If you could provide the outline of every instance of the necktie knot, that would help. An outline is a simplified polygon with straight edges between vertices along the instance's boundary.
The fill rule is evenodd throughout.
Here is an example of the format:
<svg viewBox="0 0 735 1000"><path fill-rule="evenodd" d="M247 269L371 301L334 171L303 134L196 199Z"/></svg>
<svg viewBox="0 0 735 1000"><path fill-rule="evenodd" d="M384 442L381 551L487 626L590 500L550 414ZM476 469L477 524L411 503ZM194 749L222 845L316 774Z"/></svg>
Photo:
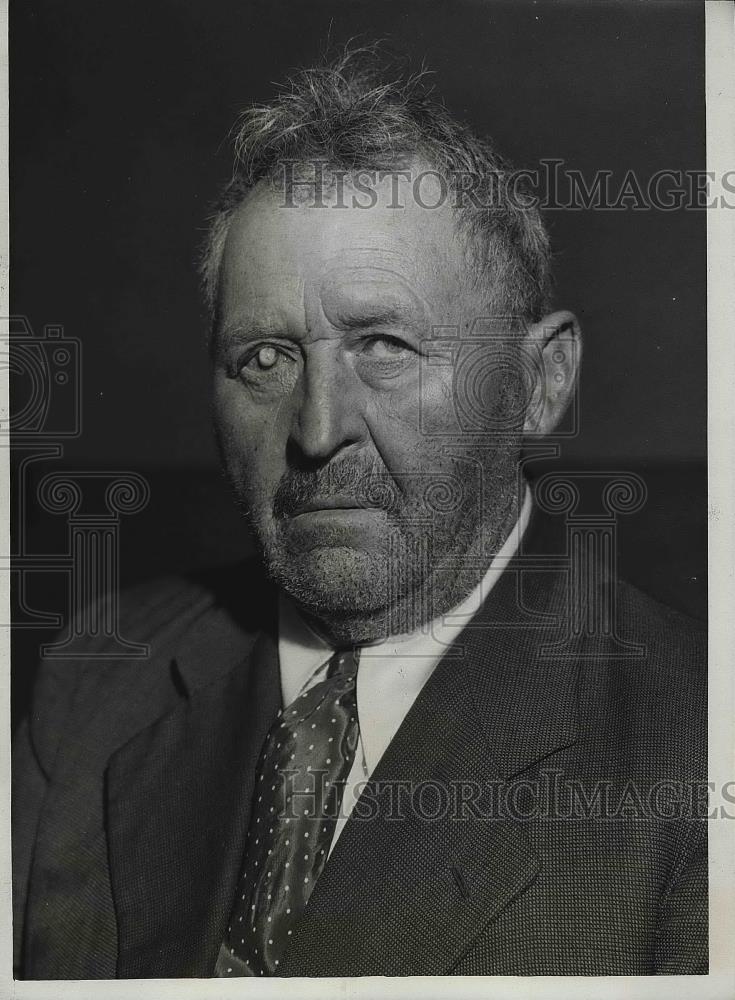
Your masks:
<svg viewBox="0 0 735 1000"><path fill-rule="evenodd" d="M353 708L358 662L358 651L337 651L328 662L326 672L322 679L300 694L294 700L283 712L281 718L281 729L293 731L307 721L324 706L325 702L334 702L334 707ZM318 728L320 724L318 719L313 728ZM352 709L351 716L356 713Z"/></svg>
<svg viewBox="0 0 735 1000"><path fill-rule="evenodd" d="M345 650L337 650L332 656L329 661L327 669L327 677L331 678L338 675L348 676L348 680L352 681L356 679L359 657L359 649L347 649Z"/></svg>

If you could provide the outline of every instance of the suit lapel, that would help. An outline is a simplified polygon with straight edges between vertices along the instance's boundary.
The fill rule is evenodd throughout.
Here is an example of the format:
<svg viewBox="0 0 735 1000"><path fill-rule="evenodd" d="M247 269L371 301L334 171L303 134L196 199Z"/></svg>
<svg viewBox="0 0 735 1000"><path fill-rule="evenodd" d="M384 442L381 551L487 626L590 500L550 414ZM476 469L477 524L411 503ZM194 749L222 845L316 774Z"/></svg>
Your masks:
<svg viewBox="0 0 735 1000"><path fill-rule="evenodd" d="M199 677L222 667L211 663L214 654L221 660L222 637L212 628L190 639L175 660L179 679L187 696L175 710L135 737L111 758L107 775L108 835L111 879L119 930L118 973L119 978L210 976L230 911L250 809L256 761L266 734L281 705L277 652L272 630L261 633L249 655L243 656L236 643L227 645L225 660L240 660L214 682L190 691Z"/></svg>
<svg viewBox="0 0 735 1000"><path fill-rule="evenodd" d="M576 665L570 658L557 663L539 658L540 647L559 638L566 607L564 574L524 573L523 594L519 569L511 564L481 610L428 680L375 771L358 804L366 818L350 817L320 878L282 964L283 975L439 975L448 973L481 930L532 884L540 864L519 823L511 818L492 819L512 778L577 740ZM475 795L474 808L460 805Z"/></svg>

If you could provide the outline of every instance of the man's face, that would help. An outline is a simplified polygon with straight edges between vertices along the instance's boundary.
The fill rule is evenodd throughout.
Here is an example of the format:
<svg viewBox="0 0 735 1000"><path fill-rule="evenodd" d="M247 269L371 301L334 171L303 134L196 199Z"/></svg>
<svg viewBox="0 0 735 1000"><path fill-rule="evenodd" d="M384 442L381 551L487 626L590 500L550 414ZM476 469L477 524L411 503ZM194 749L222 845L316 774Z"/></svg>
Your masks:
<svg viewBox="0 0 735 1000"><path fill-rule="evenodd" d="M501 538L515 501L518 439L465 436L456 416L455 359L430 357L437 327L461 327L483 312L477 294L470 291L467 260L450 205L430 210L405 197L401 209L391 208L390 183L378 185L378 203L371 209L283 205L283 195L261 183L233 216L222 261L219 324L214 345L214 394L217 435L225 467L272 577L311 615L323 623L354 622L344 633L355 640L369 638L366 622L384 617L383 629L392 631L385 613L410 599L423 607L413 618L427 618L447 610L471 588L488 559L481 547L493 548ZM481 390L491 419L510 403L506 372L484 365ZM428 205L437 200L423 186L421 195Z"/></svg>

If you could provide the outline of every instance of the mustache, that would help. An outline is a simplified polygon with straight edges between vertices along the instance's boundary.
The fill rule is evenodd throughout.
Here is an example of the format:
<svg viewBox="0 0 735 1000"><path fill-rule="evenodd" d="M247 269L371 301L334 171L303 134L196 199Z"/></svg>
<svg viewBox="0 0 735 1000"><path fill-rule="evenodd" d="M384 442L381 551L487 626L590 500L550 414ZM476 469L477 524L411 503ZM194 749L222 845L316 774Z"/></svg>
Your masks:
<svg viewBox="0 0 735 1000"><path fill-rule="evenodd" d="M278 519L292 516L305 504L312 502L315 498L324 499L335 497L342 498L358 507L376 508L392 512L399 506L401 493L397 483L382 463L374 459L370 462L345 460L312 470L291 469L281 477L273 499L273 513Z"/></svg>

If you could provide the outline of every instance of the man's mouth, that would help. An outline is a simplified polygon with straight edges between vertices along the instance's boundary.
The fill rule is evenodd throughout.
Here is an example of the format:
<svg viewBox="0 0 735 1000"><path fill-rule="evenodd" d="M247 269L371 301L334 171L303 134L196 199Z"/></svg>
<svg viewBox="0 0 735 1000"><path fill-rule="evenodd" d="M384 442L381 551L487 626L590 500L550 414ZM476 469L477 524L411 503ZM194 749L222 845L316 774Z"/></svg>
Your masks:
<svg viewBox="0 0 735 1000"><path fill-rule="evenodd" d="M341 496L330 496L328 497L315 497L304 503L299 505L293 512L292 516L297 516L306 513L329 510L365 510L376 509L372 505L361 503L358 499Z"/></svg>

